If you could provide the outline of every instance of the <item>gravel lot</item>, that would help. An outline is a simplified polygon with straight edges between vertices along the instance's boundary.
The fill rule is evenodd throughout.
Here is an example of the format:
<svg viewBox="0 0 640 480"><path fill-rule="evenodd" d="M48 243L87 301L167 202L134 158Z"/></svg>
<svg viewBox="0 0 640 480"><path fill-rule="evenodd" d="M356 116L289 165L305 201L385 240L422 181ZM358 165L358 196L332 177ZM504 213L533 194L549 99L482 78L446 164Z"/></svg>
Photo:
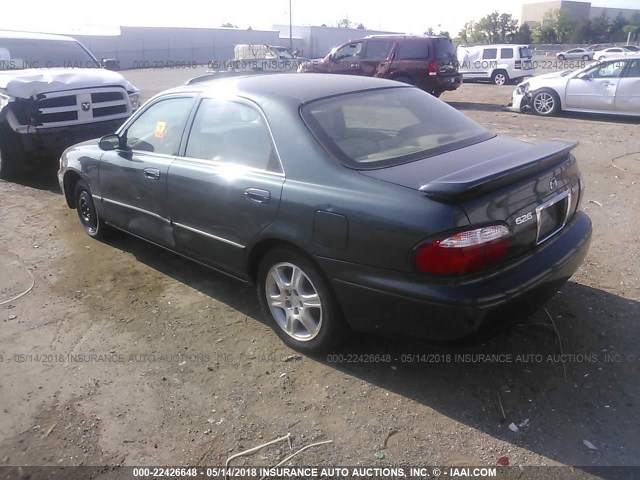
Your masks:
<svg viewBox="0 0 640 480"><path fill-rule="evenodd" d="M575 152L588 184L584 207L594 222L594 237L587 261L557 296L528 321L481 345L452 348L408 340L357 336L328 358L303 357L285 347L262 319L253 289L121 233L105 242L93 241L82 232L76 213L65 206L52 170L18 183L0 182L0 303L35 285L25 297L0 305L0 465L221 465L233 454L290 433L293 450L328 439L334 442L310 448L291 461L293 465L496 465L500 457L507 457L511 465L640 465L640 328L640 140L638 120L570 115L547 119L503 111L514 87L466 83L456 92L443 94L442 99L495 132L534 142L557 137L581 141ZM123 74L140 88L145 99L198 73L190 70L128 71ZM274 465L291 452L286 442L282 442L233 461L233 465ZM365 363L359 354L390 354L391 362ZM406 354L425 354L417 361ZM521 425L516 433L509 424Z"/></svg>

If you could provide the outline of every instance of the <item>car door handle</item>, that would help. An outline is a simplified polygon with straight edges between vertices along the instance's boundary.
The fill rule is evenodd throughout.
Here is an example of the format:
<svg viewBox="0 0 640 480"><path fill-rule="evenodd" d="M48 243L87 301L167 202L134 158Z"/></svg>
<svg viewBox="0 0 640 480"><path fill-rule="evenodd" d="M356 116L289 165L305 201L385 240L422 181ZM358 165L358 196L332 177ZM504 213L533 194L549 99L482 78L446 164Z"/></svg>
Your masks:
<svg viewBox="0 0 640 480"><path fill-rule="evenodd" d="M606 86L612 86L616 85L615 83L611 82L604 82L603 85Z"/></svg>
<svg viewBox="0 0 640 480"><path fill-rule="evenodd" d="M159 169L151 168L148 168L144 169L144 174L145 178L152 180L158 180L160 177L160 171Z"/></svg>
<svg viewBox="0 0 640 480"><path fill-rule="evenodd" d="M247 188L244 192L245 197L249 200L256 203L264 204L270 202L270 192L266 190L255 188Z"/></svg>

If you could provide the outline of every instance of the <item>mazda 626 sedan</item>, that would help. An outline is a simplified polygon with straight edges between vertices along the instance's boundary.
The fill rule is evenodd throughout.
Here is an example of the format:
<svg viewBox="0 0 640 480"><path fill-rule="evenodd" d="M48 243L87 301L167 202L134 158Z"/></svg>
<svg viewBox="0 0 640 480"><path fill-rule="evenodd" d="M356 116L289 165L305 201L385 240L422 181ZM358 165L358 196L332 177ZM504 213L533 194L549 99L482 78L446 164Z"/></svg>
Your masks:
<svg viewBox="0 0 640 480"><path fill-rule="evenodd" d="M75 208L88 235L98 238L112 226L244 281L255 283L261 306L280 337L291 347L307 352L327 350L352 330L408 334L446 341L478 334L542 304L574 273L586 255L591 235L591 220L579 210L583 183L572 150L576 144L558 140L534 144L496 135L420 89L391 80L323 74L280 74L219 79L180 87L155 96L114 134L66 149L58 176L69 207Z"/></svg>

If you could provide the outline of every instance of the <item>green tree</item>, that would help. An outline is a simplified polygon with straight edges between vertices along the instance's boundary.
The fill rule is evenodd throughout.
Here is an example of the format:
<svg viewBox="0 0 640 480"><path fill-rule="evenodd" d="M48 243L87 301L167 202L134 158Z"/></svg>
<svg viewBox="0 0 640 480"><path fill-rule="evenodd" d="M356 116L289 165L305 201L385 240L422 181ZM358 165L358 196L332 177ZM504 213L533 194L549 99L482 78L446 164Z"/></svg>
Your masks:
<svg viewBox="0 0 640 480"><path fill-rule="evenodd" d="M356 28L359 29L364 30L367 28L361 23L359 23Z"/></svg>
<svg viewBox="0 0 640 480"><path fill-rule="evenodd" d="M238 26L228 22L226 23L221 24L222 29L223 28L239 28Z"/></svg>
<svg viewBox="0 0 640 480"><path fill-rule="evenodd" d="M350 28L352 24L348 17L346 17L337 22L337 27L342 28Z"/></svg>
<svg viewBox="0 0 640 480"><path fill-rule="evenodd" d="M612 42L618 42L626 40L627 35L625 33L624 28L627 23L626 18L620 12L609 26L610 38Z"/></svg>
<svg viewBox="0 0 640 480"><path fill-rule="evenodd" d="M601 15L592 19L591 24L591 35L592 33L591 42L603 42L608 41L609 21L604 10Z"/></svg>
<svg viewBox="0 0 640 480"><path fill-rule="evenodd" d="M624 33L628 34L631 33L632 35L632 40L637 38L640 33L640 13L636 13L632 15L631 19L623 28Z"/></svg>
<svg viewBox="0 0 640 480"><path fill-rule="evenodd" d="M498 18L498 28L499 38L502 43L513 40L515 36L518 32L518 23L511 14L503 13Z"/></svg>
<svg viewBox="0 0 640 480"><path fill-rule="evenodd" d="M531 44L533 41L533 37L531 28L528 23L524 23L519 26L517 33L515 35L515 42L523 44Z"/></svg>

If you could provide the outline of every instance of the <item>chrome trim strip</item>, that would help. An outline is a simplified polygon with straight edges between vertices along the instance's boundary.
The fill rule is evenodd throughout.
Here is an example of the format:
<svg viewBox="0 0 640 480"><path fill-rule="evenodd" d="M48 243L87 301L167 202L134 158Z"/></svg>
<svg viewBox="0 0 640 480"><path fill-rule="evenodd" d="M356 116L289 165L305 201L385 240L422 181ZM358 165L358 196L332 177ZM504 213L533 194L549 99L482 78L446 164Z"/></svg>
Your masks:
<svg viewBox="0 0 640 480"><path fill-rule="evenodd" d="M103 197L99 196L95 194L92 194L93 199L101 202L103 201Z"/></svg>
<svg viewBox="0 0 640 480"><path fill-rule="evenodd" d="M151 216L164 222L168 224L172 224L169 220L155 213L130 205L119 202L111 199L103 198L103 202L110 203L121 207L126 208Z"/></svg>
<svg viewBox="0 0 640 480"><path fill-rule="evenodd" d="M194 233L199 234L218 241L231 245L238 248L244 249L245 246L229 240L219 237L197 229L190 227L180 223L172 222L172 225L189 231Z"/></svg>
<svg viewBox="0 0 640 480"><path fill-rule="evenodd" d="M536 207L535 211L537 224L536 227L536 245L539 245L547 240L564 228L569 217L571 205L571 190L569 187L568 189L544 203ZM544 238L540 239L541 217L542 210L551 206L566 198L564 197L568 197L563 220L559 227L553 231L548 233Z"/></svg>

